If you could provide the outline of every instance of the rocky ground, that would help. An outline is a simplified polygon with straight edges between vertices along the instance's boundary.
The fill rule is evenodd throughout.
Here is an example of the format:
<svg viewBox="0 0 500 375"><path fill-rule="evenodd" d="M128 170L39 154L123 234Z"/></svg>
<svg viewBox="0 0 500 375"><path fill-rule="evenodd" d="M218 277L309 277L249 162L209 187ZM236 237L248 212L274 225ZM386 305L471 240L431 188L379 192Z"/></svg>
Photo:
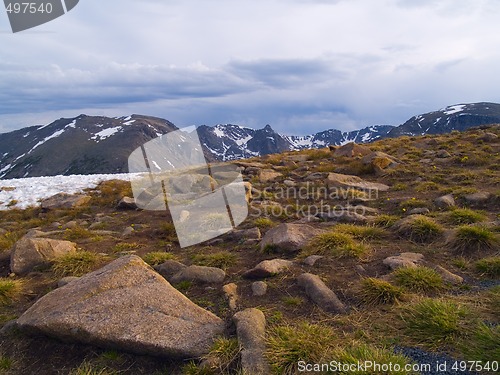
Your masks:
<svg viewBox="0 0 500 375"><path fill-rule="evenodd" d="M105 182L85 196L60 196L44 201L40 207L0 212L0 374L291 374L303 371L305 364L328 364L333 360L345 366L365 361L402 366L398 372L376 367L354 372L349 368L325 368L314 373L364 373L369 374L494 373L500 359L500 214L500 126L494 126L446 135L388 139L364 146L350 144L342 147L286 153L236 162L245 177L250 214L238 229L202 244L181 249L169 212L136 210L131 195L130 183L119 181ZM206 218L206 230L217 229L217 216ZM432 364L433 368L411 371L403 366Z"/></svg>

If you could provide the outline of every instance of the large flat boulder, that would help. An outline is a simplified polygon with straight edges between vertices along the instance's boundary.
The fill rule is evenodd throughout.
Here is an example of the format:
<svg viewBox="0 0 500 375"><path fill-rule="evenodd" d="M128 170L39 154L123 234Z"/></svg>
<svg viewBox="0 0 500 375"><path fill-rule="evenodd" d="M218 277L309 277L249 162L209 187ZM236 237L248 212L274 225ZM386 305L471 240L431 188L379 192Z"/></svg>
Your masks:
<svg viewBox="0 0 500 375"><path fill-rule="evenodd" d="M82 206L88 203L91 199L91 197L87 195L77 194L59 193L51 197L45 199L41 201L41 208L46 210L57 209L66 209L77 208Z"/></svg>
<svg viewBox="0 0 500 375"><path fill-rule="evenodd" d="M327 184L331 187L346 188L351 188L365 190L372 190L385 191L389 190L389 186L384 184L380 183L369 182L364 180L357 176L341 174L337 173L329 173L327 180Z"/></svg>
<svg viewBox="0 0 500 375"><path fill-rule="evenodd" d="M263 238L261 242L261 249L263 250L267 247L275 248L287 252L294 252L299 250L313 237L324 232L321 230L308 225L283 223L268 231Z"/></svg>
<svg viewBox="0 0 500 375"><path fill-rule="evenodd" d="M25 332L43 334L71 342L78 342L135 353L159 356L187 358L198 357L207 353L215 338L223 332L225 324L222 320L210 312L196 305L173 287L140 258L134 255L130 255L118 259L102 268L51 292L41 298L17 320L17 327Z"/></svg>
<svg viewBox="0 0 500 375"><path fill-rule="evenodd" d="M77 246L74 242L34 237L27 235L16 242L12 250L10 260L10 267L12 272L19 275L24 275L30 272L37 266L41 266L50 263L50 261L69 253L76 252Z"/></svg>

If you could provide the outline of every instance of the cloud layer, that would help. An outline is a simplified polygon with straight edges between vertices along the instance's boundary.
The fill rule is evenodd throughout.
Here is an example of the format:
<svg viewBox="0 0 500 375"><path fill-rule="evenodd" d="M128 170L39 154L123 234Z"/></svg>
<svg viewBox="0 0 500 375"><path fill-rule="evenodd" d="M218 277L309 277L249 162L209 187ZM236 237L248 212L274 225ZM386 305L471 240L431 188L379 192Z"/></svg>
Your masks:
<svg viewBox="0 0 500 375"><path fill-rule="evenodd" d="M80 114L122 115L140 113L164 117L179 125L229 123L260 127L268 123L283 133L303 134L328 128L347 130L375 124L399 124L413 115L461 102L500 101L498 66L500 62L499 2L492 0L429 0L416 2L404 0L371 0L336 1L292 0L216 1L108 0L101 2L82 0L74 10L57 20L27 32L11 35L6 14L0 14L0 132Z"/></svg>

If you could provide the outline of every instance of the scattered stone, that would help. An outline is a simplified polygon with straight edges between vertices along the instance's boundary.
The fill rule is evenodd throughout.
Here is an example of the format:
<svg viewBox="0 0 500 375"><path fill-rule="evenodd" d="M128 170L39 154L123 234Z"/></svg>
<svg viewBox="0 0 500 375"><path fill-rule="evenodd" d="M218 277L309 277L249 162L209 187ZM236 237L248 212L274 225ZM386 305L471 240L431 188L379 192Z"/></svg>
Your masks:
<svg viewBox="0 0 500 375"><path fill-rule="evenodd" d="M293 223L300 224L305 224L313 222L318 222L322 220L318 217L310 215L307 215L296 221Z"/></svg>
<svg viewBox="0 0 500 375"><path fill-rule="evenodd" d="M270 369L265 359L265 333L266 321L263 312L254 308L250 308L236 313L233 317L236 326L238 341L241 348L241 358L242 374L266 375L270 373Z"/></svg>
<svg viewBox="0 0 500 375"><path fill-rule="evenodd" d="M303 180L308 181L316 181L321 180L325 178L326 178L327 174L325 173L317 172L315 172L310 174Z"/></svg>
<svg viewBox="0 0 500 375"><path fill-rule="evenodd" d="M221 283L224 279L226 275L225 271L219 268L193 265L185 268L173 275L169 281L173 283L178 283L184 281L189 281L205 283Z"/></svg>
<svg viewBox="0 0 500 375"><path fill-rule="evenodd" d="M236 229L232 231L228 234L229 238L236 240L260 240L261 238L261 233L259 228L258 227L254 227L254 228L243 230L238 230Z"/></svg>
<svg viewBox="0 0 500 375"><path fill-rule="evenodd" d="M57 286L59 288L64 286L76 280L80 279L80 277L72 276L68 276L62 278L58 281Z"/></svg>
<svg viewBox="0 0 500 375"><path fill-rule="evenodd" d="M78 223L77 222L73 220L74 221L70 221L63 225L62 225L61 229L63 229L63 230L76 228L78 225Z"/></svg>
<svg viewBox="0 0 500 375"><path fill-rule="evenodd" d="M238 297L237 290L237 286L235 283L231 283L223 286L223 291L225 294L226 299L227 299L229 304L229 308L233 311L237 309L237 303Z"/></svg>
<svg viewBox="0 0 500 375"><path fill-rule="evenodd" d="M375 183L366 181L357 176L341 174L339 173L329 173L327 180L328 185L332 187L351 188L359 189L364 190L372 190L385 191L389 190L389 186L379 183Z"/></svg>
<svg viewBox="0 0 500 375"><path fill-rule="evenodd" d="M444 150L440 150L436 153L436 157L439 158L450 158L451 156L451 155L448 151Z"/></svg>
<svg viewBox="0 0 500 375"><path fill-rule="evenodd" d="M490 199L491 195L491 193L487 192L478 192L470 194L464 196L465 201L469 204L474 205L480 205L485 203Z"/></svg>
<svg viewBox="0 0 500 375"><path fill-rule="evenodd" d="M127 227L123 230L123 231L121 235L123 237L128 237L134 233L135 231L135 229L133 227L129 226Z"/></svg>
<svg viewBox="0 0 500 375"><path fill-rule="evenodd" d="M76 252L77 246L75 243L68 241L55 240L51 239L27 237L25 236L16 242L12 250L10 261L10 268L13 273L20 275L24 275L30 272L34 267L49 264L51 260L62 256L69 253Z"/></svg>
<svg viewBox="0 0 500 375"><path fill-rule="evenodd" d="M264 296L267 292L267 283L263 281L255 281L257 282L253 282L251 286L252 292L254 296Z"/></svg>
<svg viewBox="0 0 500 375"><path fill-rule="evenodd" d="M271 169L264 169L260 171L259 176L261 182L264 183L270 182L274 181L279 178L282 177L282 174L275 171Z"/></svg>
<svg viewBox="0 0 500 375"><path fill-rule="evenodd" d="M317 255L312 255L310 256L309 256L302 261L305 264L310 266L314 266L315 263L319 260L323 258L323 256Z"/></svg>
<svg viewBox="0 0 500 375"><path fill-rule="evenodd" d="M297 185L298 184L294 181L289 179L287 179L283 181L283 184L288 187L296 187Z"/></svg>
<svg viewBox="0 0 500 375"><path fill-rule="evenodd" d="M308 225L300 224L293 224L283 223L274 228L271 229L266 233L261 242L261 249L263 250L268 246L279 249L285 252L295 252L301 249L313 237L323 232L323 231Z"/></svg>
<svg viewBox="0 0 500 375"><path fill-rule="evenodd" d="M498 140L498 136L495 134L490 132L486 132L477 139L484 142L494 142Z"/></svg>
<svg viewBox="0 0 500 375"><path fill-rule="evenodd" d="M158 265L154 266L153 268L162 276L166 279L169 280L176 274L183 270L183 269L187 268L187 266L177 261L173 260L168 260Z"/></svg>
<svg viewBox="0 0 500 375"><path fill-rule="evenodd" d="M463 279L461 276L457 275L442 267L438 265L437 265L433 267L436 272L440 274L444 281L453 284L457 285L463 283Z"/></svg>
<svg viewBox="0 0 500 375"><path fill-rule="evenodd" d="M404 267L408 267L415 268L419 262L423 260L424 256L419 253L406 252L396 256L387 257L387 258L383 260L383 264L387 266L392 270L396 270L396 269Z"/></svg>
<svg viewBox="0 0 500 375"><path fill-rule="evenodd" d="M371 149L365 146L359 145L353 142L350 142L336 149L333 154L334 157L350 157L363 156L368 155L372 153Z"/></svg>
<svg viewBox="0 0 500 375"><path fill-rule="evenodd" d="M429 209L424 207L419 207L421 208L415 208L409 211L408 214L410 215L414 215L416 214L421 215L425 215L430 213L430 211Z"/></svg>
<svg viewBox="0 0 500 375"><path fill-rule="evenodd" d="M84 205L90 201L91 197L86 195L76 194L59 193L51 197L45 199L41 201L41 208L45 210L58 209L68 209L80 207Z"/></svg>
<svg viewBox="0 0 500 375"><path fill-rule="evenodd" d="M360 266L359 264L355 266L356 271L360 274L362 275L366 275L367 273L366 269L361 265Z"/></svg>
<svg viewBox="0 0 500 375"><path fill-rule="evenodd" d="M400 162L391 156L385 153L379 151L375 151L365 156L361 159L361 162L366 165L370 165L373 169L375 173L380 174L386 169L400 164Z"/></svg>
<svg viewBox="0 0 500 375"><path fill-rule="evenodd" d="M137 256L131 255L117 259L104 267L47 294L41 298L17 320L17 327L27 333L42 334L72 342L77 342L129 352L159 356L187 358L200 357L208 352L215 338L223 333L225 324L221 319L193 303L153 270Z"/></svg>
<svg viewBox="0 0 500 375"><path fill-rule="evenodd" d="M452 195L450 194L443 196L436 199L435 199L434 203L437 207L442 208L447 208L454 207L455 205L455 201Z"/></svg>
<svg viewBox="0 0 500 375"><path fill-rule="evenodd" d="M326 285L318 276L308 273L298 276L298 284L305 289L305 292L319 307L328 312L335 313L346 313L348 309L338 298L334 292L329 288Z"/></svg>
<svg viewBox="0 0 500 375"><path fill-rule="evenodd" d="M256 266L252 269L245 272L242 276L249 279L258 279L270 277L274 276L284 271L293 265L292 261L281 259L274 259L272 260L266 260L261 262Z"/></svg>
<svg viewBox="0 0 500 375"><path fill-rule="evenodd" d="M134 210L138 208L134 198L128 197L123 197L118 203L116 207L118 209L130 210Z"/></svg>

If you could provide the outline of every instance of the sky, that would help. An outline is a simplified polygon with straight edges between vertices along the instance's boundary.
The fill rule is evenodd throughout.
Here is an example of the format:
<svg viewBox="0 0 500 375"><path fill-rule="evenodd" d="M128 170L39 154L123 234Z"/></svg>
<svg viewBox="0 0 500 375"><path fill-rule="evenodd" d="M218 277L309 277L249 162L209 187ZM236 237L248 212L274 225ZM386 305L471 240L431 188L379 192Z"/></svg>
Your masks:
<svg viewBox="0 0 500 375"><path fill-rule="evenodd" d="M83 113L89 115L124 116L134 113L162 117L181 127L193 125L229 123L258 128L270 124L275 130L285 134L308 134L332 128L347 131L378 124L399 125L413 116L455 104L485 101L500 102L500 0L167 0L80 0L79 4L64 16L33 29L12 34L6 12L0 11L0 132L7 132L27 126L47 124L61 117L75 117Z"/></svg>

